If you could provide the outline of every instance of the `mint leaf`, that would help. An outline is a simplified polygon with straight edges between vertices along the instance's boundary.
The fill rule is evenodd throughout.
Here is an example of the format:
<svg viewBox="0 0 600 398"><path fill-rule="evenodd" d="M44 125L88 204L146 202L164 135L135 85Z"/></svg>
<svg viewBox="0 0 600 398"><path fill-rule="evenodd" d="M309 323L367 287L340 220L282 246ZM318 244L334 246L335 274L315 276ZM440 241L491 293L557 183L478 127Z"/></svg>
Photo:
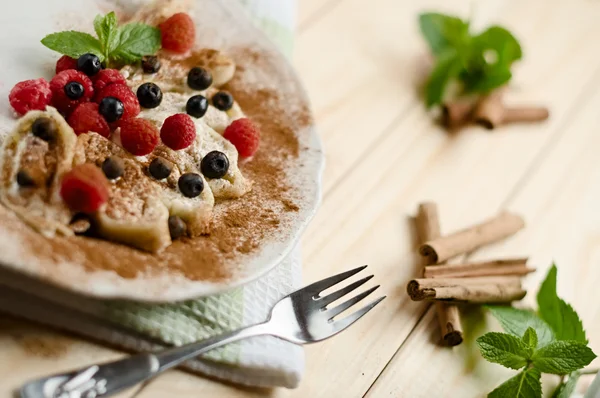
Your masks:
<svg viewBox="0 0 600 398"><path fill-rule="evenodd" d="M522 340L514 336L504 333L490 332L476 339L478 346L483 357L490 362L497 363L509 368L516 369L520 369L527 365L527 360L531 357L532 349L525 344Z"/></svg>
<svg viewBox="0 0 600 398"><path fill-rule="evenodd" d="M455 51L450 50L439 56L437 63L430 76L426 86L426 90L425 94L426 98L426 106L429 107L441 103L444 96L445 89L450 80L458 75L462 67L459 59Z"/></svg>
<svg viewBox="0 0 600 398"><path fill-rule="evenodd" d="M454 48L462 42L468 35L468 24L459 18L438 13L424 13L419 16L419 24L421 32L428 43L432 51L435 55L439 55L450 48Z"/></svg>
<svg viewBox="0 0 600 398"><path fill-rule="evenodd" d="M537 296L538 310L541 318L548 323L554 332L555 337L559 340L572 340L587 343L586 335L581 321L579 317L572 307L563 300L557 296L556 284L557 276L557 269L554 263L549 271L547 276L541 286Z"/></svg>
<svg viewBox="0 0 600 398"><path fill-rule="evenodd" d="M104 56L100 42L92 36L86 33L74 31L65 31L48 35L41 40L42 44L50 49L73 58L78 58L82 55L88 53L92 53L98 56L102 62Z"/></svg>
<svg viewBox="0 0 600 398"><path fill-rule="evenodd" d="M555 341L540 349L532 356L532 362L536 368L545 373L549 373L561 375L567 374L582 368L588 364L597 357L590 348L584 343L576 341Z"/></svg>
<svg viewBox="0 0 600 398"><path fill-rule="evenodd" d="M571 372L566 382L561 383L553 393L552 398L570 398L575 389L578 381L581 375L580 372Z"/></svg>
<svg viewBox="0 0 600 398"><path fill-rule="evenodd" d="M508 306L487 306L494 317L498 320L502 327L506 332L519 337L524 335L528 328L534 329L538 340L538 346L543 346L554 340L553 332L549 325L531 311L516 308Z"/></svg>
<svg viewBox="0 0 600 398"><path fill-rule="evenodd" d="M114 12L111 12L105 16L98 15L94 20L94 28L97 35L103 51L103 54L108 58L109 54L113 52L115 48L119 45L119 34L116 16Z"/></svg>
<svg viewBox="0 0 600 398"><path fill-rule="evenodd" d="M485 31L473 38L473 45L481 52L492 51L496 56L496 63L508 67L515 61L522 58L522 50L520 45L516 38L507 30L499 26L491 26Z"/></svg>
<svg viewBox="0 0 600 398"><path fill-rule="evenodd" d="M534 349L537 347L538 341L537 335L534 329L530 327L529 327L524 334L522 338L523 342L529 347L532 349Z"/></svg>
<svg viewBox="0 0 600 398"><path fill-rule="evenodd" d="M161 39L160 30L151 26L139 23L130 23L119 28L119 44L111 54L111 57L124 62L135 62L145 55L152 55L156 53L160 47L161 43Z"/></svg>
<svg viewBox="0 0 600 398"><path fill-rule="evenodd" d="M488 394L488 398L542 398L542 391L540 379L541 375L540 371L534 368L530 368L523 371L505 382Z"/></svg>

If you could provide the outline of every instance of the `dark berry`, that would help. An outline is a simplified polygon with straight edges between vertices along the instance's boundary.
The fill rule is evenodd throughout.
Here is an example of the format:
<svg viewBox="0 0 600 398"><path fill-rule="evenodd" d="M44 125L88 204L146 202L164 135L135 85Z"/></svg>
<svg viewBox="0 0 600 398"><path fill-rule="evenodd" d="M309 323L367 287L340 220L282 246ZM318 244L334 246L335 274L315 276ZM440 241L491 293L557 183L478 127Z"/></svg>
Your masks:
<svg viewBox="0 0 600 398"><path fill-rule="evenodd" d="M101 64L101 69L103 70L107 68L107 64L106 61L103 61Z"/></svg>
<svg viewBox="0 0 600 398"><path fill-rule="evenodd" d="M160 70L161 66L161 63L157 56L144 56L142 59L141 63L144 73L156 73Z"/></svg>
<svg viewBox="0 0 600 398"><path fill-rule="evenodd" d="M69 99L73 100L77 100L81 98L84 94L85 92L84 88L82 84L78 82L73 81L68 83L64 86L64 90L65 94Z"/></svg>
<svg viewBox="0 0 600 398"><path fill-rule="evenodd" d="M125 167L123 159L117 156L111 156L106 158L102 164L102 170L107 178L111 180L116 179L120 177L124 174L124 167Z"/></svg>
<svg viewBox="0 0 600 398"><path fill-rule="evenodd" d="M108 96L102 99L99 105L98 109L100 114L104 117L107 122L111 123L116 121L120 119L124 112L124 105L118 98Z"/></svg>
<svg viewBox="0 0 600 398"><path fill-rule="evenodd" d="M149 166L149 172L152 177L158 180L161 180L168 177L171 173L172 169L172 163L161 157L157 157L152 160Z"/></svg>
<svg viewBox="0 0 600 398"><path fill-rule="evenodd" d="M178 185L179 189L183 195L187 197L192 198L199 196L202 192L204 188L203 180L201 176L195 173L186 173L180 176L178 181Z"/></svg>
<svg viewBox="0 0 600 398"><path fill-rule="evenodd" d="M26 171L24 170L19 170L17 173L16 179L18 184L19 185L23 187L30 187L35 185L35 182L31 175Z"/></svg>
<svg viewBox="0 0 600 398"><path fill-rule="evenodd" d="M200 95L196 95L189 98L186 104L186 113L194 117L199 118L203 117L207 111L208 107L208 101L205 96Z"/></svg>
<svg viewBox="0 0 600 398"><path fill-rule="evenodd" d="M51 119L47 117L40 117L33 122L31 129L33 135L45 141L52 141L56 137L57 129L55 122Z"/></svg>
<svg viewBox="0 0 600 398"><path fill-rule="evenodd" d="M229 92L223 91L219 91L213 95L212 100L212 104L218 109L222 111L227 111L232 108L234 102L233 98Z"/></svg>
<svg viewBox="0 0 600 398"><path fill-rule="evenodd" d="M188 74L187 82L190 88L197 90L204 90L211 86L213 80L210 72L205 69L198 67L193 67Z"/></svg>
<svg viewBox="0 0 600 398"><path fill-rule="evenodd" d="M169 232L170 230L171 239L175 240L185 235L187 231L187 227L184 221L180 217L176 216L170 216L168 220Z"/></svg>
<svg viewBox="0 0 600 398"><path fill-rule="evenodd" d="M227 157L224 153L217 151L211 151L202 159L201 164L201 170L205 177L213 179L221 178L226 175L229 168L229 161Z"/></svg>
<svg viewBox="0 0 600 398"><path fill-rule="evenodd" d="M77 69L82 72L91 77L97 74L102 68L100 60L97 56L91 53L86 53L78 58L77 63Z"/></svg>
<svg viewBox="0 0 600 398"><path fill-rule="evenodd" d="M155 108L159 106L162 100L163 96L162 92L159 86L153 83L149 82L150 83L145 83L139 86L136 93L139 103L141 107L150 109Z"/></svg>

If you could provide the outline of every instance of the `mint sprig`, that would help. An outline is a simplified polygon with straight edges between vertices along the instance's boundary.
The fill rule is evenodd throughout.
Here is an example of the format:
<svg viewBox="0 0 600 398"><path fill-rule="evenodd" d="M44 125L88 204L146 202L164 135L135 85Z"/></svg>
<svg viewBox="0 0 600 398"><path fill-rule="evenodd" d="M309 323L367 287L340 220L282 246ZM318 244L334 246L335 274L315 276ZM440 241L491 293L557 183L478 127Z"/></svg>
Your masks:
<svg viewBox="0 0 600 398"><path fill-rule="evenodd" d="M537 314L531 311L502 306L491 306L487 307L498 320L506 333L489 332L476 340L482 355L486 360L513 369L523 369L520 373L502 384L487 396L496 398L505 397L538 398L542 396L540 379L542 373L554 374L563 376L568 375L567 381L560 384L552 397L568 398L574 389L580 374L580 370L597 357L587 345L587 338L581 321L574 309L557 295L556 286L557 268L553 264L537 295L539 309Z"/></svg>
<svg viewBox="0 0 600 398"><path fill-rule="evenodd" d="M66 31L50 34L41 40L42 44L55 51L73 58L77 58L86 53L92 53L99 57L101 61L106 61L109 65L133 63L139 61L143 56L155 54L160 49L161 43L161 37L159 29L142 23L131 23L119 26L114 11L104 16L98 15L94 21L94 27L97 37L82 32L72 31Z"/></svg>
<svg viewBox="0 0 600 398"><path fill-rule="evenodd" d="M469 22L453 16L436 13L424 13L419 16L420 29L432 52L436 59L436 64L428 80L425 90L425 100L428 107L441 103L447 94L447 88L453 82L459 83L460 92L465 94L474 93L486 93L507 83L512 78L511 67L513 62L522 58L522 51L518 40L505 28L498 26L492 26L478 34L471 34Z"/></svg>

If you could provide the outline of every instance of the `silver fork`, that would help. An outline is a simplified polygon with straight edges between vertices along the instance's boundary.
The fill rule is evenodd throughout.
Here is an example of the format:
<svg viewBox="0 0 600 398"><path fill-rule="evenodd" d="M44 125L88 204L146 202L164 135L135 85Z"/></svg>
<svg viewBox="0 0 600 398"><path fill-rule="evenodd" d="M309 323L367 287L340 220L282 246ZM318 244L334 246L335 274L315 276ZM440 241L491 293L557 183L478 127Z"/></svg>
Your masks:
<svg viewBox="0 0 600 398"><path fill-rule="evenodd" d="M368 276L321 298L320 293L362 271L366 265L322 280L314 283L296 291L283 298L274 305L268 318L264 323L257 324L201 341L152 353L142 353L109 363L91 366L75 371L48 377L29 382L20 389L21 398L93 398L106 397L150 379L163 372L212 349L246 338L261 335L271 335L299 345L318 342L340 333L359 319L385 298L381 297L342 319L333 319L365 298L380 286L375 286L331 308L326 307L350 293L371 279L373 275Z"/></svg>

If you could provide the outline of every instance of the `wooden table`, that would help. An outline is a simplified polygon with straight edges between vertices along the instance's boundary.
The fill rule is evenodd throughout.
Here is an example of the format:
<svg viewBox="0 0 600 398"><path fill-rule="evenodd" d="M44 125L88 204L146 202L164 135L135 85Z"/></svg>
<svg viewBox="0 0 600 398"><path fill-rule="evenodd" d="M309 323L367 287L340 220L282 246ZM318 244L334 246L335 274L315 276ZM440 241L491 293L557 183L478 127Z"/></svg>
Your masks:
<svg viewBox="0 0 600 398"><path fill-rule="evenodd" d="M421 200L435 200L440 206L442 231L452 231L509 208L525 216L528 228L510 240L471 254L471 260L501 256L527 256L540 271L527 278L528 301L533 303L535 290L553 259L559 266L559 292L582 316L595 353L600 353L600 89L600 2L588 0L514 0L475 2L468 0L300 0L299 31L294 62L309 91L327 154L323 204L303 242L306 283L358 265L369 264L388 299L362 321L332 340L308 347L305 379L296 391L241 389L173 370L142 388L120 395L141 398L187 397L408 397L481 397L513 372L481 360L472 340L485 330L468 326L486 317L476 310L466 316L467 342L454 349L440 347L436 315L427 304L411 302L405 292L406 281L417 273L418 261L414 254L415 237L409 218ZM426 9L444 10L466 16L472 11L476 25L498 22L507 25L522 41L525 57L516 69L508 101L544 103L551 108L551 119L544 124L511 126L492 132L473 127L451 136L434 124L414 92L426 49L415 24L418 12ZM0 397L8 397L11 390L32 377L117 357L122 353L11 319L0 317ZM487 329L499 327L488 321ZM557 381L547 377L547 386ZM590 379L581 381L581 390Z"/></svg>

